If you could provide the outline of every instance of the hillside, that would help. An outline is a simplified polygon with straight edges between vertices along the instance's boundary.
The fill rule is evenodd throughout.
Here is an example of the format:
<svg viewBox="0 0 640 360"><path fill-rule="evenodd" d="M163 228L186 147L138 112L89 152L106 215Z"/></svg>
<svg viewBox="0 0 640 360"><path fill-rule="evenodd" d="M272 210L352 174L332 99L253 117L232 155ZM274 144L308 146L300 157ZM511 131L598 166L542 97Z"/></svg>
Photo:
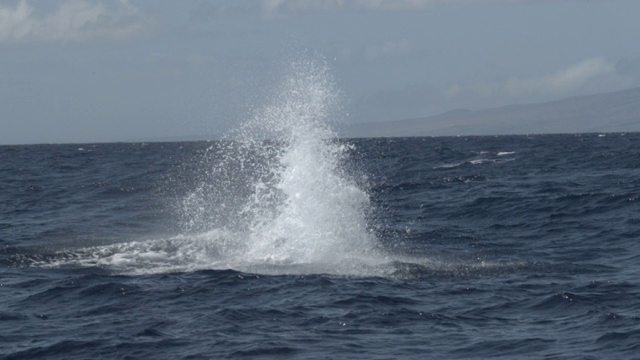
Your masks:
<svg viewBox="0 0 640 360"><path fill-rule="evenodd" d="M394 137L417 136L468 135L487 135L510 134L605 132L633 132L640 131L640 87L616 92L583 96L548 102L510 106L472 111L466 110L456 110L429 117L374 123L360 123L347 126L342 129L341 134L346 137Z"/></svg>

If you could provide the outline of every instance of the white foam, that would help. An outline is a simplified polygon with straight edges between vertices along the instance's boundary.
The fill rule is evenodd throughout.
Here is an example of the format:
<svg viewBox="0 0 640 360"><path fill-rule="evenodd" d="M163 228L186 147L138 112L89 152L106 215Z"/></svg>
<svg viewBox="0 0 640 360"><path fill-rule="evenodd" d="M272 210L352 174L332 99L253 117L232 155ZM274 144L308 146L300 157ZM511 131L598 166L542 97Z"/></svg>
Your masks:
<svg viewBox="0 0 640 360"><path fill-rule="evenodd" d="M352 254L348 256L337 253L327 259L320 257L294 257L304 252L294 251L289 247L279 247L276 252L266 246L265 252L261 254L254 251L246 252L247 247L239 246L244 239L241 234L227 233L220 231L211 232L188 236L180 235L174 237L122 243L62 251L55 257L42 261L34 261L32 265L42 267L100 267L119 274L135 275L193 271L210 269L219 270L231 269L238 271L272 275L293 274L309 274L313 273L339 275L366 276L387 276L394 271L390 261L382 257L377 257L366 254ZM292 254L285 255L286 251Z"/></svg>
<svg viewBox="0 0 640 360"><path fill-rule="evenodd" d="M475 165L491 162L495 162L495 160L491 159L475 159L477 160L473 160L469 161L470 164Z"/></svg>
<svg viewBox="0 0 640 360"><path fill-rule="evenodd" d="M458 167L465 164L466 163L462 162L460 163L446 164L438 166L434 166L433 169L446 169Z"/></svg>

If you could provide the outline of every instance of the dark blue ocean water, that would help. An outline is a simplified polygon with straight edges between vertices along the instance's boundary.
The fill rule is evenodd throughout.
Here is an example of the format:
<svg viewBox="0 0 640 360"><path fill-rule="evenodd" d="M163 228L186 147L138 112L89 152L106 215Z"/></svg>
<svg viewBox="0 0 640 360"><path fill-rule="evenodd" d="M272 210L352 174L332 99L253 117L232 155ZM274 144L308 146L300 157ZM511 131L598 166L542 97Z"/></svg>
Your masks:
<svg viewBox="0 0 640 360"><path fill-rule="evenodd" d="M0 359L159 359L274 358L337 359L462 359L473 358L536 359L640 359L640 134L574 135L360 139L330 144L342 152L335 169L314 163L317 173L307 177L296 173L307 160L295 151L284 157L277 142L255 151L231 143L213 142L0 146Z"/></svg>

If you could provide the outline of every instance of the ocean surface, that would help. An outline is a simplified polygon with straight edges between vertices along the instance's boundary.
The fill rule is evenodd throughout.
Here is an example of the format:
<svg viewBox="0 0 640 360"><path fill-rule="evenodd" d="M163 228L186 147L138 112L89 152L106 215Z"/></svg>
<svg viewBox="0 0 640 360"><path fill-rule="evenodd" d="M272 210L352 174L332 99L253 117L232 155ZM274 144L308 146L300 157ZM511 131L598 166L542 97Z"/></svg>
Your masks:
<svg viewBox="0 0 640 360"><path fill-rule="evenodd" d="M640 359L640 134L631 133L472 137L336 139L325 121L333 112L333 86L322 69L294 69L274 99L228 139L212 142L0 146L0 359L211 359L230 358L357 359L465 359L474 358L533 359Z"/></svg>

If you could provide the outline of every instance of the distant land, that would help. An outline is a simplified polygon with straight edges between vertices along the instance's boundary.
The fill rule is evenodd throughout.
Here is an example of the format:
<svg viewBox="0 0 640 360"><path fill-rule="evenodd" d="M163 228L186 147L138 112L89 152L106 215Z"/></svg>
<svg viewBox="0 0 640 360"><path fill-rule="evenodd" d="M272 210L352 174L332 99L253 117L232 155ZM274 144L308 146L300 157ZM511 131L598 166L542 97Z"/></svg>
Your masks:
<svg viewBox="0 0 640 360"><path fill-rule="evenodd" d="M339 137L363 138L368 137L454 136L461 135L501 135L524 134L620 132L640 132L640 87L621 91L582 96L540 103L524 104L477 110L454 110L433 116L400 120L369 123L346 124L338 128ZM132 139L125 142L208 141L223 138L222 133Z"/></svg>
<svg viewBox="0 0 640 360"><path fill-rule="evenodd" d="M471 111L467 110L455 110L434 116L382 122L346 125L340 129L340 135L346 137L396 137L429 136L482 135L534 134L602 132L640 132L640 87L621 91L576 97L541 103L515 105Z"/></svg>

